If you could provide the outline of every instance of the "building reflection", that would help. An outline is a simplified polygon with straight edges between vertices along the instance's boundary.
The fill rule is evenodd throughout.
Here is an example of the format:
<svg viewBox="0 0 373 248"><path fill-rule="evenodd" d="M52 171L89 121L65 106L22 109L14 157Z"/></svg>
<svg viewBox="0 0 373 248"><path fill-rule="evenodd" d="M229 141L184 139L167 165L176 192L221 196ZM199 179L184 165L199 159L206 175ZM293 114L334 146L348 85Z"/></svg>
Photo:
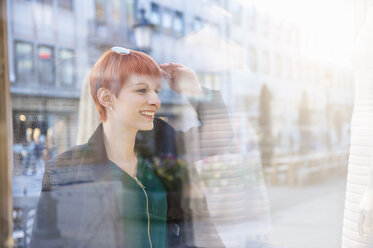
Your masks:
<svg viewBox="0 0 373 248"><path fill-rule="evenodd" d="M234 131L234 142L230 143L225 129L227 121L220 119L219 109L210 109L204 113L205 121L213 123L213 128L193 134L187 147L190 159L194 161L203 184L202 188L208 197L208 202L212 217L227 247L254 246L270 242L271 225L270 208L265 186L275 187L279 186L302 187L325 181L335 175L344 175L347 165L349 122L351 115L353 91L351 73L348 69L322 61L316 58L303 56L300 49L302 40L301 31L297 26L258 12L255 6L238 1L196 1L192 4L186 2L144 1L131 0L115 1L32 0L28 1L9 1L9 57L13 120L13 184L15 231L14 235L18 247L27 247L38 197L40 191L45 162L78 143L84 143L96 127L97 119L94 115L95 108L85 104L84 96L90 95L85 85L87 72L102 53L114 45L135 49L133 26L139 18L137 13L140 8L145 8L149 20L155 25L151 55L159 63L174 61L185 63L197 72L197 76L204 87L221 91L229 110ZM160 95L162 106L158 114L178 129L185 130L200 125L193 111L186 101L164 85Z"/></svg>

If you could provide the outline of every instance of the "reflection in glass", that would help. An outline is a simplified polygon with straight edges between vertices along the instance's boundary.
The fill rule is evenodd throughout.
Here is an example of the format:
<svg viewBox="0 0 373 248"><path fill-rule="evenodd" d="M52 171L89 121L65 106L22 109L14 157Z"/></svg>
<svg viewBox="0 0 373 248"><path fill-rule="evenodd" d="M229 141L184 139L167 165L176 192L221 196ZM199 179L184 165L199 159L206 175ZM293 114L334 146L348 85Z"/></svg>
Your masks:
<svg viewBox="0 0 373 248"><path fill-rule="evenodd" d="M15 44L15 53L16 63L15 67L16 73L16 81L19 82L27 83L27 81L32 82L33 74L34 63L33 62L33 48L32 43L17 41Z"/></svg>
<svg viewBox="0 0 373 248"><path fill-rule="evenodd" d="M161 23L160 9L158 4L154 3L152 3L151 6L151 14L150 19L151 23L155 25L154 27L157 32L159 30L159 26Z"/></svg>
<svg viewBox="0 0 373 248"><path fill-rule="evenodd" d="M106 22L106 1L104 0L95 0L95 17L96 21L100 24L105 24Z"/></svg>
<svg viewBox="0 0 373 248"><path fill-rule="evenodd" d="M49 46L41 45L39 45L37 50L38 54L38 82L39 84L50 85L55 84L55 80L54 59L54 54L53 47Z"/></svg>
<svg viewBox="0 0 373 248"><path fill-rule="evenodd" d="M176 35L176 36L181 37L184 31L184 18L182 13L177 11L175 12L174 23L174 31Z"/></svg>
<svg viewBox="0 0 373 248"><path fill-rule="evenodd" d="M164 82L158 95L163 103L158 116L180 131L194 130L185 144L193 159L188 165L198 167L191 175L195 179L192 192L196 198L184 205L201 211L207 204L220 236L227 247L282 247L293 248L322 246L307 240L316 240L326 247L334 248L339 236L348 150L354 87L350 68L340 60L332 60L326 50L342 55L348 48L343 45L346 39L331 31L346 31L350 29L347 15L340 19L331 12L326 19L310 8L318 1L309 3L306 14L295 6L288 8L282 3L264 6L261 1L219 1L97 0L78 1L68 0L40 0L26 1L9 1L9 62L11 82L13 131L13 168L14 236L18 247L28 247L46 163L76 144L84 144L96 129L98 121L96 108L91 99L88 72L103 52L117 45L138 51L134 36L133 27L140 17L139 9L146 9L146 16L157 28L152 41L150 54L157 63L175 62L187 65L195 71L202 86L214 90L220 90L228 111L234 134L233 143L227 135L227 120L221 112L224 108L220 105L206 109L201 116L197 116L194 108L201 110L200 104L189 105L187 98L175 92ZM80 184L68 185L66 180L65 189L46 196L55 207L42 210L51 215L49 223L53 235L65 237L56 227L57 218L76 221L90 213L72 208L77 200L85 199L100 211L108 207L106 199L114 201L123 200L107 188L98 190L90 188L83 179ZM100 225L115 218L110 210L108 215L95 219L80 234L89 241L92 237L84 234L97 232L106 235L106 248L114 239L112 229ZM172 188L173 169L181 165L174 158L166 156L157 168L167 181L166 187ZM313 27L313 31L321 31L335 19L339 27L329 29L319 38L300 21L291 22L285 12L293 10ZM204 221L197 211L193 218L200 221L195 227L200 241L204 243ZM226 15L212 14L209 10L216 4ZM69 170L51 170L63 178ZM283 13L285 21L273 14L272 9ZM176 234L180 231L178 224L169 228ZM72 170L72 177L82 178L80 172ZM202 121L210 124L208 128L200 128ZM205 194L208 201L203 204L199 201ZM318 6L318 10L326 10L325 6ZM328 211L313 211L318 207ZM209 96L200 101L212 100ZM288 220L296 220L289 226ZM312 19L306 16L312 12ZM78 192L79 197L71 197Z"/></svg>
<svg viewBox="0 0 373 248"><path fill-rule="evenodd" d="M164 33L169 34L171 33L172 27L172 14L171 10L167 9L164 9L163 11L162 20L162 24Z"/></svg>
<svg viewBox="0 0 373 248"><path fill-rule="evenodd" d="M74 56L74 52L72 50L66 49L60 49L59 52L59 64L58 62L59 78L60 84L64 85L68 85L70 86L74 84L75 74Z"/></svg>

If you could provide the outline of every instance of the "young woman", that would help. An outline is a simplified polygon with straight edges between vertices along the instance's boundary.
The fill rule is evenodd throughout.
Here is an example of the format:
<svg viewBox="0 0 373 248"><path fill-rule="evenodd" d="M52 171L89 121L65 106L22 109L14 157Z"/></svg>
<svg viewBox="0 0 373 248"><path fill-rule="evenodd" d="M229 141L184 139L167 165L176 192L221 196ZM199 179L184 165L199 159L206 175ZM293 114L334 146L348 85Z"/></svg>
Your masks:
<svg viewBox="0 0 373 248"><path fill-rule="evenodd" d="M187 173L182 173L185 155L184 142L184 134L176 131L164 121L154 117L161 104L157 93L162 89L162 75L173 90L192 99L205 97L207 91L201 88L193 71L180 64L171 63L159 65L151 58L143 53L119 47L114 47L102 56L93 67L90 77L91 93L100 115L101 123L86 145L75 147L57 157L46 165L42 192L39 202L30 247L196 247L193 214L189 206L189 197L185 192L192 187ZM207 227L203 229L211 247L223 247L221 241L210 221L201 217L200 221ZM210 102L217 106L216 96L210 92L210 96L215 101L202 101L200 109L208 109ZM159 170L163 163L167 163L165 170ZM202 206L206 206L205 199L201 199ZM218 107L224 110L224 104ZM169 156L163 161L163 156Z"/></svg>

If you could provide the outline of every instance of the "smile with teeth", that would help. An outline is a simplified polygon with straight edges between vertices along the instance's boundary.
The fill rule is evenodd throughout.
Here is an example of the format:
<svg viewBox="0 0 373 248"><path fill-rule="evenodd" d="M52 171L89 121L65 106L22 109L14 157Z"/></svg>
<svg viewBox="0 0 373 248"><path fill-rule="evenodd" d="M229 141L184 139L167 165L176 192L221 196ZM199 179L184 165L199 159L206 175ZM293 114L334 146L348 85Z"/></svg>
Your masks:
<svg viewBox="0 0 373 248"><path fill-rule="evenodd" d="M140 115L141 114L145 117L150 119L154 119L155 112L144 111L140 111Z"/></svg>

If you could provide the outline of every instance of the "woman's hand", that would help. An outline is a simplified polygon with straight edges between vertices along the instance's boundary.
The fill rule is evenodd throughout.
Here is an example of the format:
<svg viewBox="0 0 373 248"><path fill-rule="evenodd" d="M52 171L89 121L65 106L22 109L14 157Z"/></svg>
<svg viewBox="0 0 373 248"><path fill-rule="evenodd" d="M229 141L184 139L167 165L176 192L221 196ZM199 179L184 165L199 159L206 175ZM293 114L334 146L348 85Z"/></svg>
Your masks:
<svg viewBox="0 0 373 248"><path fill-rule="evenodd" d="M201 86L199 84L196 74L189 68L181 64L173 63L167 63L165 64L161 64L160 67L162 69L163 75L168 83L171 89L172 89L178 93L185 95L189 97L201 96L203 93Z"/></svg>
<svg viewBox="0 0 373 248"><path fill-rule="evenodd" d="M360 202L358 214L359 214L358 219L358 231L361 237L362 237L369 232L373 231L373 189L366 189L364 193Z"/></svg>

